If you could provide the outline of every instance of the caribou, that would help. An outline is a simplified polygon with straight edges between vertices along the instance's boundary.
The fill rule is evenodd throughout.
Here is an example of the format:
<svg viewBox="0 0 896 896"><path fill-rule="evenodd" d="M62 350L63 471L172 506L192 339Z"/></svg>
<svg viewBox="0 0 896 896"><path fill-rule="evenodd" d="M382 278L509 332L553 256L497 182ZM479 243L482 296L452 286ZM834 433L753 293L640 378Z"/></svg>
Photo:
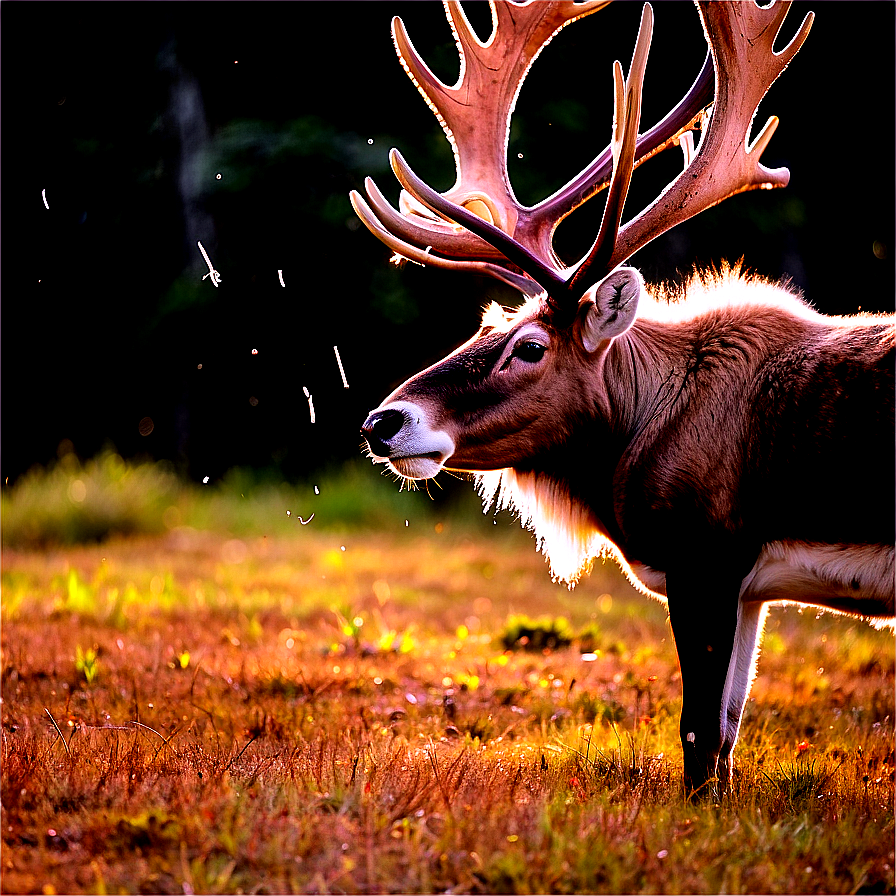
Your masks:
<svg viewBox="0 0 896 896"><path fill-rule="evenodd" d="M805 604L891 626L894 618L894 319L890 316L828 317L816 312L789 288L727 265L695 274L674 291L650 287L627 261L644 245L681 222L742 191L784 187L790 172L766 168L759 160L778 122L773 116L751 141L752 119L762 97L802 47L814 18L810 12L785 47L773 50L790 4L696 2L709 53L692 87L666 116L639 136L641 97L654 17L645 4L629 72L613 64L615 107L610 145L563 187L530 208L517 201L506 173L509 120L523 80L538 53L565 26L604 7L607 0L524 2L491 2L492 34L481 42L456 1L444 4L462 58L459 81L449 87L435 76L415 50L400 19L393 19L393 37L401 62L453 144L457 182L442 194L426 185L393 148L390 164L403 190L396 210L370 180L350 197L360 220L402 260L496 277L523 293L519 308L488 307L475 336L444 359L407 380L369 414L361 429L371 456L407 479L429 479L443 469L473 474L486 507L511 508L534 533L555 577L573 585L598 557L613 557L638 589L665 602L680 666L683 698L680 723L685 791L691 795L723 792L732 777L732 755L756 665L767 608L781 602ZM622 213L634 168L673 144L684 148L684 167L652 203L623 224ZM553 248L554 229L572 211L602 190L607 190L600 230L589 251L575 263L564 265Z"/></svg>

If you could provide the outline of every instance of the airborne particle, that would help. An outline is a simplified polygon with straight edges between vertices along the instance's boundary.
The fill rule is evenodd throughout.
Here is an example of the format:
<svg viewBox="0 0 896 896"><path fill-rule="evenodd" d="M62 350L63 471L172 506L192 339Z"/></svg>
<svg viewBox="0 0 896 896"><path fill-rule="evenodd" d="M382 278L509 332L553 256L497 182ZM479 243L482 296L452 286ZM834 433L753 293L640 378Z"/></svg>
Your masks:
<svg viewBox="0 0 896 896"><path fill-rule="evenodd" d="M209 273L203 276L203 280L210 277L213 284L217 287L220 283L222 278L212 264L206 251L201 242L198 242L198 246L209 269Z"/></svg>
<svg viewBox="0 0 896 896"><path fill-rule="evenodd" d="M303 386L302 388L305 395L308 401L310 417L310 421L312 424L315 423L315 415L313 401L312 397L307 388L308 387Z"/></svg>
<svg viewBox="0 0 896 896"><path fill-rule="evenodd" d="M348 389L349 387L344 370L340 355L338 349L338 347L334 345L333 347L343 384L344 388Z"/></svg>

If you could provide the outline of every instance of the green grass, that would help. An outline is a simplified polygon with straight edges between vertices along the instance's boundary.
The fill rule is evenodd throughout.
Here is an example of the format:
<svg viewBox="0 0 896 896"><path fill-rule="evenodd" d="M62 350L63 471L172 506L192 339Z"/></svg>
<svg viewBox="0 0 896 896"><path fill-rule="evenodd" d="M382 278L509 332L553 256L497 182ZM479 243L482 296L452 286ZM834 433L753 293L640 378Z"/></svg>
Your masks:
<svg viewBox="0 0 896 896"><path fill-rule="evenodd" d="M436 485L428 486L432 494L400 488L392 479L376 472L367 461L362 460L316 474L306 482L288 483L236 469L214 484L189 483L177 477L168 463L125 461L109 449L85 463L70 452L49 468L36 467L0 491L1 534L3 546L42 547L101 541L117 535L156 535L184 528L244 535L260 532L271 535L287 535L307 524L319 529L349 531L360 528L390 528L443 524L463 519L479 530L491 524L475 511L480 504L471 490L449 480L447 495Z"/></svg>
<svg viewBox="0 0 896 896"><path fill-rule="evenodd" d="M396 503L372 530L324 505L329 479L307 487L232 480L225 486L174 489L146 506L161 508L161 528L66 545L26 538L4 542L0 606L2 883L3 892L321 892L892 893L894 889L894 668L892 636L842 617L773 609L758 675L745 717L731 792L718 804L691 805L683 799L678 725L680 682L664 608L632 592L612 566L600 566L573 592L554 584L527 536L413 494L394 499L423 507L417 517ZM285 517L302 495L321 501L307 526ZM98 463L68 470L67 476L115 477Z"/></svg>
<svg viewBox="0 0 896 896"><path fill-rule="evenodd" d="M10 488L4 488L0 496L0 516L3 545L70 544L102 539L112 534L155 534L165 531L166 510L178 500L183 489L171 469L162 463L127 463L111 451L83 464L73 453L66 454L50 469L36 467L23 476Z"/></svg>

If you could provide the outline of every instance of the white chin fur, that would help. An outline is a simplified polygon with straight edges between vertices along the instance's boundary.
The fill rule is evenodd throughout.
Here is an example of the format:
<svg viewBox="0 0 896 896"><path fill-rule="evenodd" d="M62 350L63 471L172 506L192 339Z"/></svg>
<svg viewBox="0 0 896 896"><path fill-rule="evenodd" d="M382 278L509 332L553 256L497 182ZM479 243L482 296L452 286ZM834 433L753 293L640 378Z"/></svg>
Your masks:
<svg viewBox="0 0 896 896"><path fill-rule="evenodd" d="M389 466L401 476L412 479L424 479L433 478L442 468L442 462L429 457L419 457L393 458L388 461Z"/></svg>
<svg viewBox="0 0 896 896"><path fill-rule="evenodd" d="M384 404L379 410L391 410L400 412L404 418L404 423L399 431L388 441L389 455L386 459L392 469L400 475L412 479L427 479L436 476L455 449L455 445L448 433L432 426L426 408L412 402L395 401Z"/></svg>

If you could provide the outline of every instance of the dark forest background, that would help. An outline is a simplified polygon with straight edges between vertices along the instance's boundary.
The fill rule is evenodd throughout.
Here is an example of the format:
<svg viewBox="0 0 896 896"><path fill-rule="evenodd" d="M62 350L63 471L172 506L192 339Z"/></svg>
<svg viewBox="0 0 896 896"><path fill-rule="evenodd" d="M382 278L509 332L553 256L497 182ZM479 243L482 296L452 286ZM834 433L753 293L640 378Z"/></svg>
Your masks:
<svg viewBox="0 0 896 896"><path fill-rule="evenodd" d="M458 56L438 2L162 3L45 3L5 1L0 8L2 47L2 478L12 482L32 465L52 461L63 444L85 458L110 445L126 457L167 458L193 479L218 478L233 466L250 466L291 479L359 454L359 423L394 385L470 336L486 300L513 301L514 295L496 282L388 262L390 252L357 222L347 197L370 174L394 202L399 190L388 168L387 151L397 145L417 172L440 190L454 182L452 157L440 128L396 60L389 33L391 15L402 15L415 44L437 73L453 83ZM754 131L773 113L782 121L762 161L792 170L788 189L741 194L656 241L632 260L650 280L675 279L697 264L744 258L748 267L774 278L788 277L821 311L892 310L894 298L894 3L796 2L784 28L788 41L810 7L818 16L805 46L761 105ZM641 3L620 2L564 30L541 55L521 93L511 133L510 172L518 197L529 204L550 193L591 160L609 140L612 112L611 61L618 56L627 70L637 30ZM643 123L649 127L682 96L700 69L705 50L696 10L685 2L657 2L653 47L646 74ZM636 171L626 218L649 202L680 167L676 149ZM600 197L574 215L559 231L561 253L573 258L590 244L602 210ZM486 2L464 4L481 35L490 21ZM196 243L201 240L223 280L215 288ZM338 345L350 387L343 389L332 346ZM303 386L314 398L316 422L311 424Z"/></svg>

